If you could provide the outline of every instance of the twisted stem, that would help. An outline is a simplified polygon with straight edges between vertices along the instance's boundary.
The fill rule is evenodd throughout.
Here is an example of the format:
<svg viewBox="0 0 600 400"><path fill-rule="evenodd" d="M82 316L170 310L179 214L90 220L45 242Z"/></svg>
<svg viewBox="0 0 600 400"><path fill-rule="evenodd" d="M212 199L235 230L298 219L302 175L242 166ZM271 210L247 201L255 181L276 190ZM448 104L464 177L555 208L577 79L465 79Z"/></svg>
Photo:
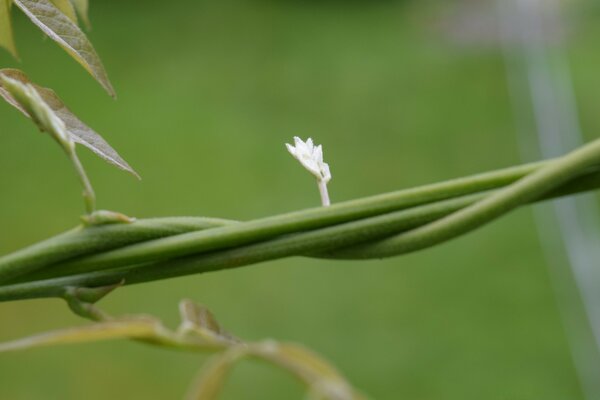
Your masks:
<svg viewBox="0 0 600 400"><path fill-rule="evenodd" d="M557 159L505 169L401 191L245 222L200 218L170 218L142 220L133 223L79 228L7 256L0 258L0 302L25 298L62 296L65 287L97 287L121 281L131 284L236 267L279 258L299 255L317 257L355 259L388 257L426 248L461 235L495 219L523 204L594 189L600 187L600 139Z"/></svg>

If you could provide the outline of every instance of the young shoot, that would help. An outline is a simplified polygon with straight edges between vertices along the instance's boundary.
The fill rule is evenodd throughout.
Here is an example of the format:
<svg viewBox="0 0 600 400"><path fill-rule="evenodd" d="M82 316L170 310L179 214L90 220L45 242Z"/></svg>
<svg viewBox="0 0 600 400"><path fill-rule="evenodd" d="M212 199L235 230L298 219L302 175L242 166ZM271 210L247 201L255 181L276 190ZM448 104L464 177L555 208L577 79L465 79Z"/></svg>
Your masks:
<svg viewBox="0 0 600 400"><path fill-rule="evenodd" d="M41 131L47 133L54 139L55 139L67 154L77 173L80 181L83 187L83 196L87 213L92 214L95 210L95 194L85 171L75 151L75 143L69 135L65 124L42 98L33 85L14 79L4 76L0 76L0 81L2 85L26 112L36 124Z"/></svg>
<svg viewBox="0 0 600 400"><path fill-rule="evenodd" d="M295 146L286 143L286 146L291 155L298 160L304 168L308 170L312 175L316 177L323 206L330 206L330 201L327 187L327 183L331 180L331 175L329 165L323 161L323 154L322 145L315 146L312 139L308 138L305 143L298 137L294 137Z"/></svg>
<svg viewBox="0 0 600 400"><path fill-rule="evenodd" d="M78 119L64 104L52 90L38 86L31 82L23 72L15 69L0 69L0 97L31 119L40 130L49 134L61 147L65 151L76 171L83 188L83 194L87 215L83 217L83 222L88 225L93 225L110 223L131 222L130 218L118 213L107 211L96 211L94 191L85 171L76 153L76 143L85 146L109 163L139 178L139 176L102 137Z"/></svg>

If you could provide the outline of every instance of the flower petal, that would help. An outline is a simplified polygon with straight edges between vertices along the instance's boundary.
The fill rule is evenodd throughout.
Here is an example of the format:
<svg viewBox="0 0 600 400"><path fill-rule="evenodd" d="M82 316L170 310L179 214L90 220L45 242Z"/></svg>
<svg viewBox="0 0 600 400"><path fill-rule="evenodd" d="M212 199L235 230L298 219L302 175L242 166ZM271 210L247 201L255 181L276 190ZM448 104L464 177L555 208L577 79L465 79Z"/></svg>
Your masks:
<svg viewBox="0 0 600 400"><path fill-rule="evenodd" d="M312 138L308 138L306 142L306 146L309 153L309 154L313 155L312 154L314 150L314 146Z"/></svg>
<svg viewBox="0 0 600 400"><path fill-rule="evenodd" d="M297 157L296 149L295 147L291 145L286 143L285 146L286 144L287 149L292 156Z"/></svg>
<svg viewBox="0 0 600 400"><path fill-rule="evenodd" d="M321 169L322 179L325 183L328 183L331 179L332 177L330 171L329 165L326 163L322 163Z"/></svg>
<svg viewBox="0 0 600 400"><path fill-rule="evenodd" d="M321 164L322 162L323 164L323 156L322 145L317 145L319 146L316 146L314 151L313 153L313 157L317 163Z"/></svg>

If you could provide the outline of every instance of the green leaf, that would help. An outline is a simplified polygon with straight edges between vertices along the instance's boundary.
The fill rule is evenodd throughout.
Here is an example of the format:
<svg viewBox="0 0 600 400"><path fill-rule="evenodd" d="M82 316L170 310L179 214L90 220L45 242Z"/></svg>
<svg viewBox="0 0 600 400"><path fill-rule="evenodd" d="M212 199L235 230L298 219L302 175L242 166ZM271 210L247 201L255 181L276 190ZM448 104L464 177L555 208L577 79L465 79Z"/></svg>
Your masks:
<svg viewBox="0 0 600 400"><path fill-rule="evenodd" d="M50 0L54 5L57 8L66 16L72 21L76 24L77 24L77 17L74 6L73 5L70 0Z"/></svg>
<svg viewBox="0 0 600 400"><path fill-rule="evenodd" d="M8 88L5 83L0 83L0 96L28 117L33 119L43 131L48 131L53 128L50 122L39 120L45 118L53 121L56 116L64 125L69 139L86 147L108 162L130 173L139 178L139 176L129 165L101 136L78 119L63 103L53 90L33 84L22 71L14 69L1 69L0 74L0 80L8 79L13 82L12 88ZM35 107L46 110L46 106L52 115L50 116L34 111ZM39 99L33 99L32 90L39 95ZM20 83L20 87L14 84L14 82ZM32 97L28 102L27 96ZM50 131L54 135L59 133ZM28 92L19 94L19 91Z"/></svg>
<svg viewBox="0 0 600 400"><path fill-rule="evenodd" d="M74 143L67 131L65 124L54 112L42 98L33 86L0 74L0 82L2 89L7 91L8 93L21 107L31 118L41 131L49 133L67 152L71 152L74 148Z"/></svg>
<svg viewBox="0 0 600 400"><path fill-rule="evenodd" d="M125 281L122 281L115 284L101 287L90 288L80 287L66 287L63 296L69 307L74 313L83 317L96 321L105 321L111 319L103 312L94 306L95 303L122 285Z"/></svg>
<svg viewBox="0 0 600 400"><path fill-rule="evenodd" d="M73 21L72 21L48 0L13 0L15 5L21 9L35 25L36 25L48 36L55 41L88 71L103 87L110 95L114 97L115 93L100 59L94 48L85 35Z"/></svg>
<svg viewBox="0 0 600 400"><path fill-rule="evenodd" d="M79 15L79 16L83 21L86 27L86 28L90 29L91 26L88 14L89 5L88 0L71 0L71 2Z"/></svg>
<svg viewBox="0 0 600 400"><path fill-rule="evenodd" d="M11 20L10 11L11 0L0 0L0 47L6 48L16 59L18 56L13 36Z"/></svg>

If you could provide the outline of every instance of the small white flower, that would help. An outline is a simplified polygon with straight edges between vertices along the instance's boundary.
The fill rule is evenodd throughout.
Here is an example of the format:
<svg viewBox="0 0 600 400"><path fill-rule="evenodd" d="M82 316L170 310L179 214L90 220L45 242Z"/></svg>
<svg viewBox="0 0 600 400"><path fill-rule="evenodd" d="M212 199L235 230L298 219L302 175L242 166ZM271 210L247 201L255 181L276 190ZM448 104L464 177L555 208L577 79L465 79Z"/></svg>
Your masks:
<svg viewBox="0 0 600 400"><path fill-rule="evenodd" d="M311 174L317 178L318 183L323 205L327 207L330 203L326 185L331 179L331 175L329 165L323 161L323 151L321 145L315 146L311 138L308 138L306 142L302 141L299 137L294 137L295 146L285 143L288 150Z"/></svg>
<svg viewBox="0 0 600 400"><path fill-rule="evenodd" d="M309 137L305 143L298 137L294 137L295 146L286 143L286 146L289 152L312 174L320 181L329 182L331 179L331 173L328 164L323 162L323 154L322 145L314 146L312 139Z"/></svg>

